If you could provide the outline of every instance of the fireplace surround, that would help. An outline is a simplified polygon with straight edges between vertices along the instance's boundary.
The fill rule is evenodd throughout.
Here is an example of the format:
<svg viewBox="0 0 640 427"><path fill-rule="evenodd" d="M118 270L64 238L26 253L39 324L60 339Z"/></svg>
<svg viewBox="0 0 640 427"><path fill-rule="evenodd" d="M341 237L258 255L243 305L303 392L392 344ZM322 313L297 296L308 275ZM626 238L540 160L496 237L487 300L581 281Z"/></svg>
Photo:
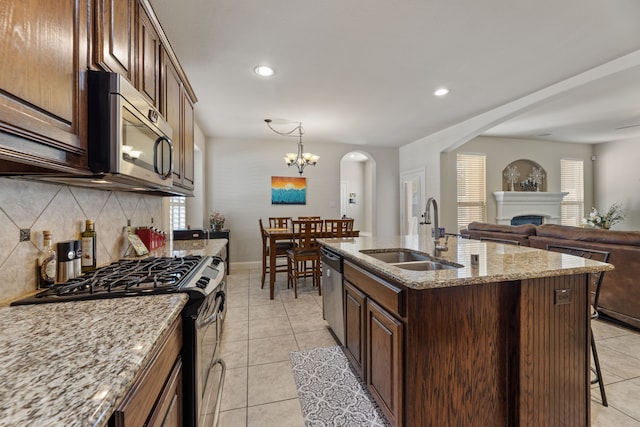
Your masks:
<svg viewBox="0 0 640 427"><path fill-rule="evenodd" d="M538 192L516 191L499 191L493 193L495 199L497 204L496 215L496 224L511 225L511 221L514 217L525 216L539 216L543 217L543 223L559 224L561 219L561 201L569 192Z"/></svg>

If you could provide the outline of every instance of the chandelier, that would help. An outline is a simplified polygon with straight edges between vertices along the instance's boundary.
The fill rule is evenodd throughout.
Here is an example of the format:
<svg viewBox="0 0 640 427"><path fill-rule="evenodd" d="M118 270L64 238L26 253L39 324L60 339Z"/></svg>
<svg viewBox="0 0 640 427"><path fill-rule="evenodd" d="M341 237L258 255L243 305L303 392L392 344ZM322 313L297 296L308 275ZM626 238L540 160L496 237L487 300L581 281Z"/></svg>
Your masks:
<svg viewBox="0 0 640 427"><path fill-rule="evenodd" d="M284 161L289 167L293 165L297 167L299 174L302 175L304 168L309 165L315 166L319 158L319 156L304 151L302 140L302 135L304 134L304 130L300 121L298 125L288 132L281 132L274 129L271 125L272 119L264 119L270 129L277 134L284 136L290 136L299 138L297 153L287 153L284 157Z"/></svg>

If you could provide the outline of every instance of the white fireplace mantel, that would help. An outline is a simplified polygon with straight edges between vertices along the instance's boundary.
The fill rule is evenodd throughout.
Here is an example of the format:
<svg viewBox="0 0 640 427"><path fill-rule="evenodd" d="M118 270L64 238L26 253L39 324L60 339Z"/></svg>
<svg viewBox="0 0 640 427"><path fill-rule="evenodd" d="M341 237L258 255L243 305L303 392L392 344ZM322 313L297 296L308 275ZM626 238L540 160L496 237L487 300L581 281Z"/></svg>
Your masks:
<svg viewBox="0 0 640 427"><path fill-rule="evenodd" d="M544 223L560 223L561 215L561 201L569 192L537 192L515 191L499 191L493 193L497 204L496 224L510 224L513 217L525 215L535 215L544 216Z"/></svg>

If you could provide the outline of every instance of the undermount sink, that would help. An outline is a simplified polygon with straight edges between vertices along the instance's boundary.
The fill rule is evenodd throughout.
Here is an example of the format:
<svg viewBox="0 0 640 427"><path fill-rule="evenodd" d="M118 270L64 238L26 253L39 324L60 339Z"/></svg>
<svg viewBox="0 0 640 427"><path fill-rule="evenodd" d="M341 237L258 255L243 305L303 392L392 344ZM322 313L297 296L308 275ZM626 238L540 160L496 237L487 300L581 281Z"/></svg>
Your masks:
<svg viewBox="0 0 640 427"><path fill-rule="evenodd" d="M420 252L404 249L383 250L375 249L370 250L361 250L360 252L384 262L389 263L399 263L415 261L423 261L430 260L429 256Z"/></svg>
<svg viewBox="0 0 640 427"><path fill-rule="evenodd" d="M454 269L463 267L462 265L456 264L447 264L442 262L430 261L416 261L418 262L396 263L391 264L397 267L408 270L420 271L443 270Z"/></svg>
<svg viewBox="0 0 640 427"><path fill-rule="evenodd" d="M424 253L408 249L371 249L369 250L361 250L360 252L379 260L402 269L417 271L428 271L454 269L464 267L463 265L437 260Z"/></svg>

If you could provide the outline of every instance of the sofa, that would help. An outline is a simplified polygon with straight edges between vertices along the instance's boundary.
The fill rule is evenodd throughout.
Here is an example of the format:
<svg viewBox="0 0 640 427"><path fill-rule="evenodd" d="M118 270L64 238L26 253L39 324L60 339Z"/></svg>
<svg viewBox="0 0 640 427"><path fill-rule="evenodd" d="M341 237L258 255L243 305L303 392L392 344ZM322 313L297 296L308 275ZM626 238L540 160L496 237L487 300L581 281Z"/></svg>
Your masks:
<svg viewBox="0 0 640 427"><path fill-rule="evenodd" d="M462 236L479 240L483 238L518 241L520 245L546 250L547 245L559 245L606 251L610 253L609 262L616 268L605 273L601 288L598 311L604 316L640 330L640 231L621 231L574 227L555 224L544 224L536 226L529 224L517 226L503 225L474 222L461 232Z"/></svg>

